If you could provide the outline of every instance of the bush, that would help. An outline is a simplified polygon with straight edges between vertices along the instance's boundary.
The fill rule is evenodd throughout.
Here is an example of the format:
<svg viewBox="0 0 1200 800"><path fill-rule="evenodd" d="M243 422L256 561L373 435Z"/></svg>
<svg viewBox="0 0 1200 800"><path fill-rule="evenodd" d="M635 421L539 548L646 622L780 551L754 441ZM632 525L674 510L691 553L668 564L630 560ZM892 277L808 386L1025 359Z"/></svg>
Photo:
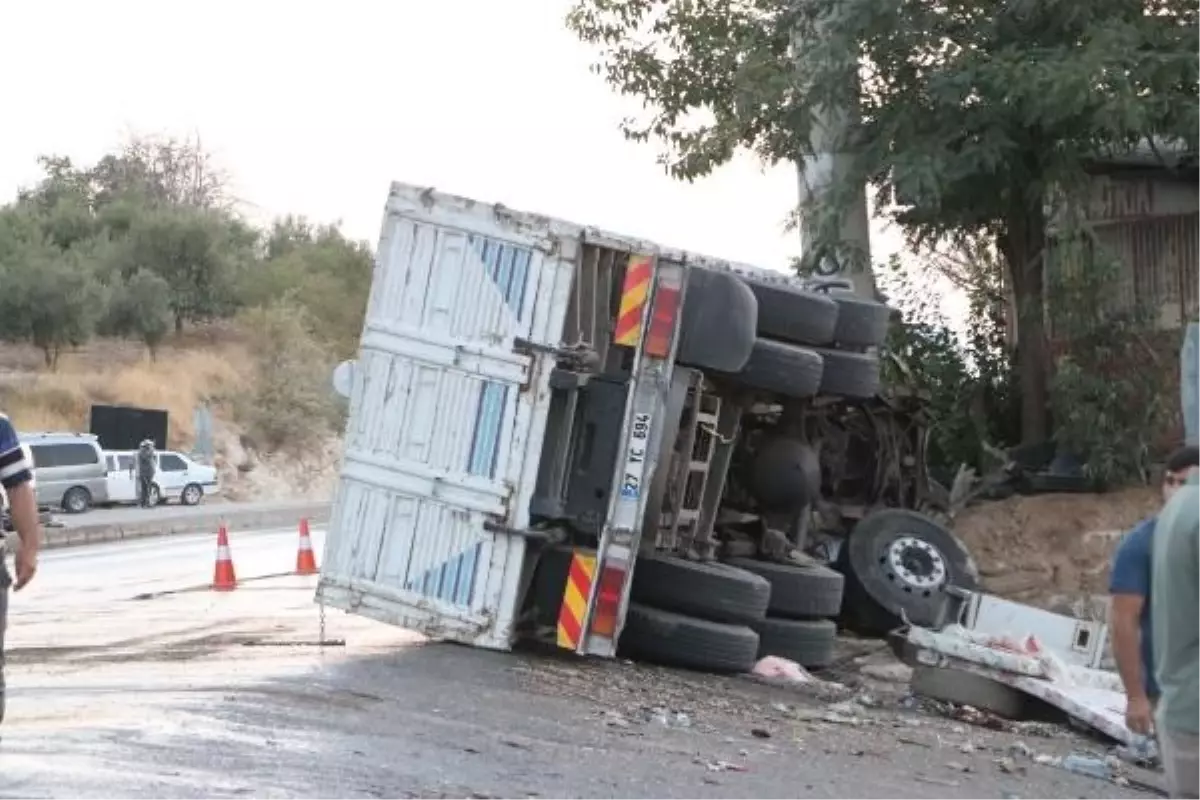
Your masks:
<svg viewBox="0 0 1200 800"><path fill-rule="evenodd" d="M278 302L269 306L253 309L241 315L243 322L255 341L258 376L255 388L239 405L238 416L246 426L249 438L257 449L269 451L281 450L300 451L340 428L343 421L342 407L332 389L331 378L334 361L312 336L303 307L290 302Z"/></svg>

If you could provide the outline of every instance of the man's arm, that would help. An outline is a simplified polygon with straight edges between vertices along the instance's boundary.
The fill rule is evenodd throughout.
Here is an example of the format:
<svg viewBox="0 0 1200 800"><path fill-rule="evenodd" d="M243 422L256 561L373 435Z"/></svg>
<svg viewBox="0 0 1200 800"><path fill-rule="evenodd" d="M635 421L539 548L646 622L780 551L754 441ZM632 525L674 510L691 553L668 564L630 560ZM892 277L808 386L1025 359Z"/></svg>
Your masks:
<svg viewBox="0 0 1200 800"><path fill-rule="evenodd" d="M1122 541L1114 558L1109 590L1112 597L1110 618L1114 656L1127 698L1126 725L1136 733L1149 734L1152 723L1152 713L1143 673L1141 646L1141 613L1149 597L1151 568L1149 543L1144 530L1139 528Z"/></svg>
<svg viewBox="0 0 1200 800"><path fill-rule="evenodd" d="M1113 594L1110 613L1112 632L1113 653L1121 679L1128 697L1145 696L1144 676L1142 674L1140 616L1145 603L1145 597L1137 594Z"/></svg>
<svg viewBox="0 0 1200 800"><path fill-rule="evenodd" d="M0 414L0 482L7 496L11 518L20 540L20 546L16 555L16 582L14 588L18 590L28 583L36 571L37 555L39 544L39 520L33 481L33 467L26 455L10 422L6 416Z"/></svg>

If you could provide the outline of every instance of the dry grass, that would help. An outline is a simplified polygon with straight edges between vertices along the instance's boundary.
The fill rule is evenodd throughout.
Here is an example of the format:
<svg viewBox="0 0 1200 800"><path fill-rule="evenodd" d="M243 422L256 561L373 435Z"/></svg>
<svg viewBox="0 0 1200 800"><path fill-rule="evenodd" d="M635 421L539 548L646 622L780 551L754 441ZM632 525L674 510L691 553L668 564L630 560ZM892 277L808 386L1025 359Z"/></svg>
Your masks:
<svg viewBox="0 0 1200 800"><path fill-rule="evenodd" d="M123 404L166 410L169 414L170 446L185 447L192 445L194 412L201 402L223 407L230 398L245 391L253 383L253 370L247 347L228 331L207 330L189 334L161 348L156 362L150 362L143 347L125 341L99 340L76 352L63 355L56 373L43 370L38 352L22 347L0 347L0 409L9 415L19 430L88 430L91 404Z"/></svg>

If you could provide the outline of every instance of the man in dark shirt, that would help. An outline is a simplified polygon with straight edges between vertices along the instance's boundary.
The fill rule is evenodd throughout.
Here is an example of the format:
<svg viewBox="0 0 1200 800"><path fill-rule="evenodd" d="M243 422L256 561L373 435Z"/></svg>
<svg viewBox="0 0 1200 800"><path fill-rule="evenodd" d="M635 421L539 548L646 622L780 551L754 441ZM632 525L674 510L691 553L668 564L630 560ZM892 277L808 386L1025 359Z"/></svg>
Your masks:
<svg viewBox="0 0 1200 800"><path fill-rule="evenodd" d="M1156 516L1144 520L1122 539L1114 557L1109 590L1112 600L1110 616L1114 654L1127 697L1126 723L1131 731L1145 735L1151 732L1154 706L1160 696L1153 665L1153 638L1151 620L1151 601L1152 547ZM1200 453L1195 446L1186 446L1174 452L1166 462L1162 489L1165 504L1200 463Z"/></svg>
<svg viewBox="0 0 1200 800"><path fill-rule="evenodd" d="M3 488L10 516L19 539L15 557L16 580L15 585L8 571L4 556L4 537L0 535L0 722L3 721L5 707L4 658L4 638L6 626L9 586L18 592L32 579L37 569L37 556L39 544L39 521L33 479L33 466L19 441L16 433L7 416L0 414L0 484Z"/></svg>

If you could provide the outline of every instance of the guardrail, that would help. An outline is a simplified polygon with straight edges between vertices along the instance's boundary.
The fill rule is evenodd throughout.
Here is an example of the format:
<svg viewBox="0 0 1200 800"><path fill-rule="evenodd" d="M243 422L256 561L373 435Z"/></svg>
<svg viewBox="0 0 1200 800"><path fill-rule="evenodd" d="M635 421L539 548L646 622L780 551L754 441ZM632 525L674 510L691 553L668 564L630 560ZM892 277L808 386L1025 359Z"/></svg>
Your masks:
<svg viewBox="0 0 1200 800"><path fill-rule="evenodd" d="M233 503L217 505L198 513L176 514L151 511L147 519L115 520L43 528L43 549L53 549L177 534L210 532L214 534L222 521L230 532L260 528L297 526L301 518L307 518L311 524L325 524L330 518L330 503L299 502L268 507L239 507Z"/></svg>

